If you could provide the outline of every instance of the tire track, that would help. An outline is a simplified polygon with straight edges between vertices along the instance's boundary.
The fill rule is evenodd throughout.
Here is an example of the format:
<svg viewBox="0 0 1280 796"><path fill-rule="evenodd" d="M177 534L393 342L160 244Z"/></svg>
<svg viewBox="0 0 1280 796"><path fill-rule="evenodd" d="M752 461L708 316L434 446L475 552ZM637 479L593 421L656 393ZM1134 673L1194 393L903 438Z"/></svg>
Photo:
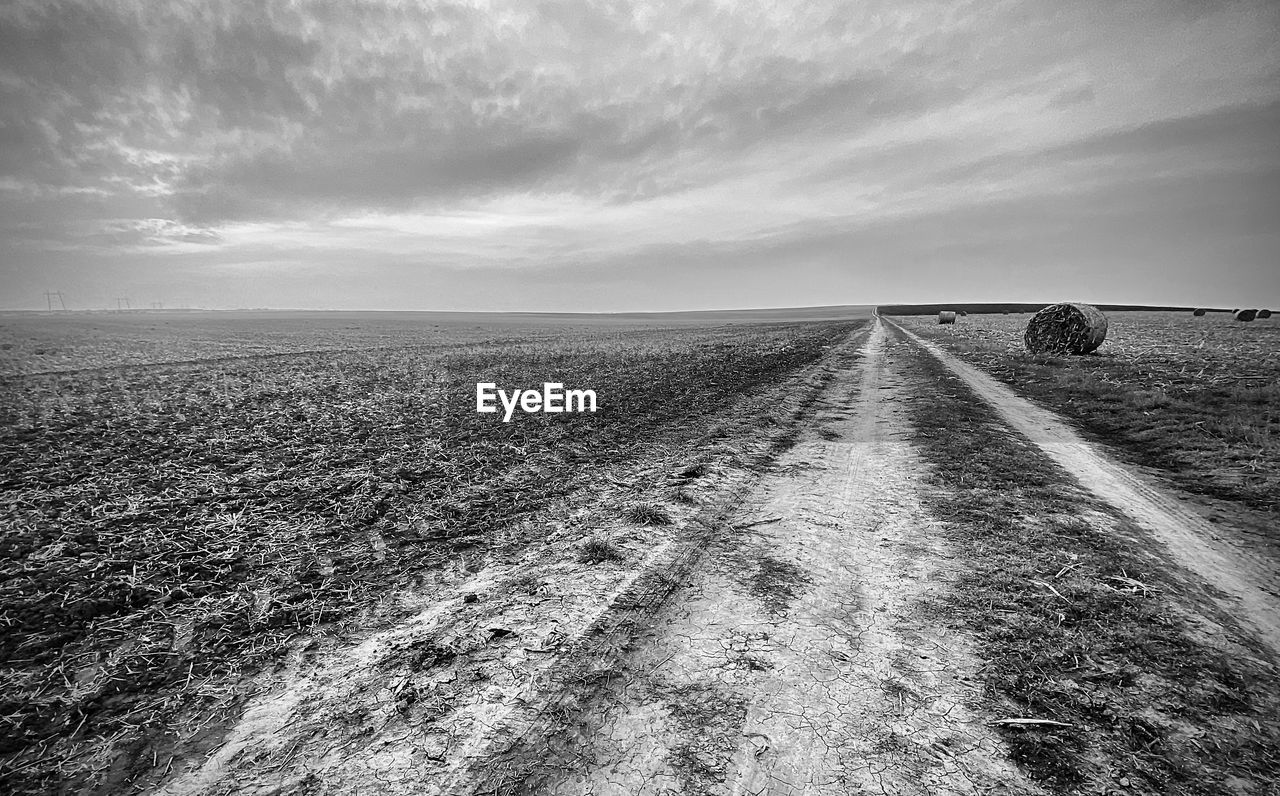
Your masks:
<svg viewBox="0 0 1280 796"><path fill-rule="evenodd" d="M1017 395L1012 389L895 323L895 328L936 357L995 410L1007 424L1030 440L1083 486L1134 520L1166 546L1175 559L1229 599L1216 598L1224 610L1244 621L1272 651L1280 652L1280 600L1275 591L1275 571L1266 562L1217 540L1218 532L1190 506L1146 481L1079 436L1059 416Z"/></svg>
<svg viewBox="0 0 1280 796"><path fill-rule="evenodd" d="M915 610L919 603L945 582L950 553L920 501L919 463L908 440L905 413L896 405L919 386L895 366L883 326L878 322L864 351L861 369L841 375L815 433L782 457L736 525L740 532L713 545L690 587L677 595L656 624L652 641L635 655L629 680L606 711L585 756L593 762L552 789L556 794L953 794L1038 792L1007 759L1003 744L970 707L978 701L977 665L962 634L937 627Z"/></svg>
<svg viewBox="0 0 1280 796"><path fill-rule="evenodd" d="M616 519L616 506L597 489L590 501L566 501L511 532L540 536L521 552L458 556L453 566L425 572L420 583L387 596L364 618L376 631L363 630L360 623L317 633L276 669L262 672L241 686L250 694L241 713L206 753L183 749L148 792L170 796L221 796L228 793L443 794L509 792L508 783L522 781L528 735L544 750L544 721L560 730L559 716L577 708L577 678L588 696L605 672L595 664L628 639L638 618L651 615L701 557L705 539L729 511L719 500L671 505L672 526L638 526ZM771 460L794 424L807 415L843 353L833 350L770 391L774 431L729 443L707 457L710 471L698 486L723 499L746 493L758 479L756 468ZM626 494L664 494L656 487L642 491L629 483L658 483L686 460L663 458L637 465L626 482L607 479ZM626 548L627 558L616 565L596 567L578 556L581 541L595 532Z"/></svg>

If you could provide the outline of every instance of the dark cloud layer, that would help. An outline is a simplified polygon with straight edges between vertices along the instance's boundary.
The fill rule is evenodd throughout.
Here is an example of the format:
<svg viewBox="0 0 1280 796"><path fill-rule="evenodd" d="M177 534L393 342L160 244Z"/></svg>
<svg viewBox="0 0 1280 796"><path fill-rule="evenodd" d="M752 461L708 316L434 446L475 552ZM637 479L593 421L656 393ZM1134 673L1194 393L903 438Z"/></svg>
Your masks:
<svg viewBox="0 0 1280 796"><path fill-rule="evenodd" d="M196 11L181 4L106 8L64 3L18 5L4 40L11 69L19 81L0 139L5 174L55 184L92 184L111 174L139 181L158 176L173 188L174 208L190 219L212 222L261 213L290 213L292 201L388 204L526 186L551 177L591 182L591 162L641 161L685 148L739 147L811 126L860 124L925 109L958 93L929 79L930 60L916 53L897 56L887 68L854 68L773 51L763 41L728 42L701 53L714 39L666 42L668 32L639 27L626 6L541 3L527 20L514 5L509 19L451 3L431 7L320 3L297 15L281 2L247 13L248 3ZM682 14L698 34L735 20L709 4L690 4ZM131 163L120 151L124 147L197 157L182 166ZM615 47L645 53L636 65L619 60ZM597 41L598 63L574 50ZM542 50L565 57L539 60ZM527 28L533 41L518 40Z"/></svg>

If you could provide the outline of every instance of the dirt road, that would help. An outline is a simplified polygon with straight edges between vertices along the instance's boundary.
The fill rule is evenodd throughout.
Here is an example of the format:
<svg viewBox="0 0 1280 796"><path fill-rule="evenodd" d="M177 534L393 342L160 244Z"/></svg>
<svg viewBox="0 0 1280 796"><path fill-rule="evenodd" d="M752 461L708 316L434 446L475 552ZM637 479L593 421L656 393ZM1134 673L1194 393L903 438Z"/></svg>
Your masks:
<svg viewBox="0 0 1280 796"><path fill-rule="evenodd" d="M1060 417L1016 395L1009 387L906 330L901 331L933 354L994 409L1011 428L1024 435L1087 489L1124 513L1162 542L1179 563L1202 578L1204 582L1225 595L1218 601L1227 612L1241 619L1274 651L1280 652L1280 585L1273 565L1225 542L1214 527L1186 503L1143 478L1079 436Z"/></svg>
<svg viewBox="0 0 1280 796"><path fill-rule="evenodd" d="M692 583L657 620L654 637L632 662L633 676L617 694L587 754L596 764L553 789L558 794L624 793L777 794L932 794L1036 791L1006 759L1000 740L973 710L975 664L963 635L920 616L919 601L931 590L945 587L950 556L919 500L918 464L905 437L900 405L920 386L895 366L883 326L877 325L864 349L860 369L841 374L813 428L784 457L734 524L741 530L712 545Z"/></svg>

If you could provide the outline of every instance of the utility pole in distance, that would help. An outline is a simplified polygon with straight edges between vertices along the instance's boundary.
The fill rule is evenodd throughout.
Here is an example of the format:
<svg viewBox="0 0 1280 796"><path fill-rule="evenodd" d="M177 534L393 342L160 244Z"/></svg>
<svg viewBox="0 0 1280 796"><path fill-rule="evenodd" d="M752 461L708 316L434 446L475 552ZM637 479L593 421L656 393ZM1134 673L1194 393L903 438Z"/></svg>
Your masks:
<svg viewBox="0 0 1280 796"><path fill-rule="evenodd" d="M59 291L45 291L44 294L47 301L48 311L52 313L52 299L54 296L58 297L62 312L63 311L67 311L63 294Z"/></svg>
<svg viewBox="0 0 1280 796"><path fill-rule="evenodd" d="M119 297L116 299L117 303L117 307L118 311L123 312L127 310L131 310L128 297Z"/></svg>

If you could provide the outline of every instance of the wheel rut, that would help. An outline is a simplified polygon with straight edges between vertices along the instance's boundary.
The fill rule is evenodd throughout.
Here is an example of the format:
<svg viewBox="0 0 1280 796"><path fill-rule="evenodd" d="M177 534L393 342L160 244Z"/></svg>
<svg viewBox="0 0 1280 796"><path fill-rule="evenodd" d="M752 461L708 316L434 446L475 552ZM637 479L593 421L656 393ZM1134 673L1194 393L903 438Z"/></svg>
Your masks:
<svg viewBox="0 0 1280 796"><path fill-rule="evenodd" d="M1217 600L1222 608L1245 623L1270 650L1280 653L1280 584L1274 564L1225 543L1215 528L1188 504L1115 461L1070 428L1059 416L1015 394L1009 387L895 324L896 328L941 361L997 412L1010 427L1026 437L1088 490L1122 512L1161 542L1177 561L1223 595Z"/></svg>
<svg viewBox="0 0 1280 796"><path fill-rule="evenodd" d="M930 595L946 586L952 555L921 502L920 472L902 405L921 385L896 364L884 327L878 321L864 349L860 368L844 373L831 389L813 433L781 457L727 533L708 548L703 565L657 618L647 643L634 654L627 683L612 696L584 758L592 762L551 789L556 794L947 794L1040 792L1008 761L1002 742L975 711L980 689L967 635L919 609Z"/></svg>

